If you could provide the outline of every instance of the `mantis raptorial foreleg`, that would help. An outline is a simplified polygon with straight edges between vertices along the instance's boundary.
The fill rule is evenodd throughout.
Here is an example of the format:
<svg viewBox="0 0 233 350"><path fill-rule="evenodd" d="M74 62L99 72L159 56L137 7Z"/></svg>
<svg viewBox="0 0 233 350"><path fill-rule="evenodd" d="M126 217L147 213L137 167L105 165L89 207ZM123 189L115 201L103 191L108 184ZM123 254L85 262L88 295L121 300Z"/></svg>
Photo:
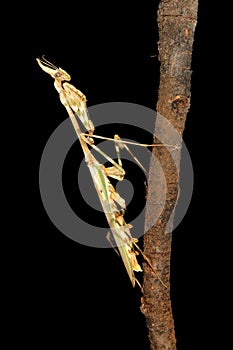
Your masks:
<svg viewBox="0 0 233 350"><path fill-rule="evenodd" d="M136 143L123 141L116 134L114 140L118 161L116 162L98 147L94 143L94 138L106 139L103 137L94 135L94 126L90 118L86 104L86 98L83 93L68 82L72 79L69 74L62 69L57 67L44 58L42 59L37 59L39 66L54 79L54 85L59 95L61 103L64 105L73 125L83 151L87 165L90 171L95 188L119 252L133 286L135 286L135 282L139 283L135 277L134 272L142 271L141 266L138 264L137 257L139 251L151 267L160 282L165 286L155 270L143 253L137 245L137 240L131 236L130 230L133 226L126 223L124 219L124 212L126 208L125 201L117 192L111 183L109 177L119 180L123 180L125 175L120 156L120 149L125 148L132 156L139 165L145 170L141 163L131 152L126 144L134 144ZM106 167L98 162L91 152L90 147L95 150L111 163L112 167ZM78 118L86 129L88 133L82 133L77 118Z"/></svg>

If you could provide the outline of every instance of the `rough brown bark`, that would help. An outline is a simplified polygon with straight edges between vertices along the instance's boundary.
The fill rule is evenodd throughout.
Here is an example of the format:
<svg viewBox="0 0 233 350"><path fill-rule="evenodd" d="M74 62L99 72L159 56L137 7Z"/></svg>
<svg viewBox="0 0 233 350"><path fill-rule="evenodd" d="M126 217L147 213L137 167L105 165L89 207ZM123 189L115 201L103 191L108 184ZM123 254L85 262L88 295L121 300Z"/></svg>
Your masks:
<svg viewBox="0 0 233 350"><path fill-rule="evenodd" d="M163 175L158 173L152 164L149 177L145 227L150 228L144 237L144 252L169 288L164 288L151 272L148 266L144 263L144 276L143 285L144 291L141 303L141 310L145 316L152 350L176 350L176 344L175 332L170 297L170 264L173 216L179 193L179 178L180 150L172 152L164 147L155 147L152 152L158 161L163 171ZM161 0L158 10L159 41L158 45L160 66L160 81L157 105L157 114L162 116L171 123L178 132L179 138L176 133L171 132L158 116L155 123L155 130L159 130L162 139L171 144L181 145L181 139L185 124L186 117L190 106L191 84L191 60L195 29L197 21L198 0ZM163 197L164 174L166 181L165 201ZM151 219L157 217L156 223L151 227Z"/></svg>

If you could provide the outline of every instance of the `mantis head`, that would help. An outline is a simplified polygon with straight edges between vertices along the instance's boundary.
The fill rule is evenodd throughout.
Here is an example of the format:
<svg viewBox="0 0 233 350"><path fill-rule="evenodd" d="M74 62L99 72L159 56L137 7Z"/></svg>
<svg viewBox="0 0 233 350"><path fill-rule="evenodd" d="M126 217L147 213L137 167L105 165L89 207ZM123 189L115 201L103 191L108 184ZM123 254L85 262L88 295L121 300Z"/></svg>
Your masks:
<svg viewBox="0 0 233 350"><path fill-rule="evenodd" d="M63 81L69 81L71 80L71 76L65 71L62 69L57 67L42 56L42 59L36 58L37 61L42 70L49 74L52 78L57 79Z"/></svg>

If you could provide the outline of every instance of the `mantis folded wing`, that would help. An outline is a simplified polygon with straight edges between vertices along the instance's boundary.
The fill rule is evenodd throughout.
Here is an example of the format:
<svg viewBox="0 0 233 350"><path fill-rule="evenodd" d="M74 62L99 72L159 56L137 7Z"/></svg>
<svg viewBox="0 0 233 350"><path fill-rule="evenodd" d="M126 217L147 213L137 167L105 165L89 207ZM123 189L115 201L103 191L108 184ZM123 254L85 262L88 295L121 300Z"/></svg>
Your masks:
<svg viewBox="0 0 233 350"><path fill-rule="evenodd" d="M106 217L113 236L129 277L133 286L135 286L135 281L140 285L135 276L134 272L142 271L136 257L138 251L142 253L162 284L166 287L148 260L136 244L137 240L131 236L130 229L132 226L126 223L123 216L123 212L126 208L125 201L116 191L109 179L109 176L120 181L124 179L125 172L122 166L119 156L119 148L123 147L119 136L115 135L116 148L118 155L118 163L111 158L96 146L94 144L93 138L98 136L94 135L94 125L90 119L86 103L86 98L83 93L68 82L72 79L69 74L62 69L57 67L45 59L37 59L39 66L54 79L54 85L59 94L60 100L66 109L70 118L84 153L85 159L93 180L94 185ZM93 148L111 162L112 166L108 168L98 162L91 152L89 146ZM77 116L89 134L82 133L76 118Z"/></svg>

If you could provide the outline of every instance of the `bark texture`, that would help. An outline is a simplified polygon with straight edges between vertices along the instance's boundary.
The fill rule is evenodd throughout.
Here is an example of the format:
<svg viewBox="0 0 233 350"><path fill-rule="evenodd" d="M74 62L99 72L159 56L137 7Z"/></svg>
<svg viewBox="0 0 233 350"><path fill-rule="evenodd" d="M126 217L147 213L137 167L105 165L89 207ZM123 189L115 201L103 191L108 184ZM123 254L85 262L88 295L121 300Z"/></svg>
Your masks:
<svg viewBox="0 0 233 350"><path fill-rule="evenodd" d="M143 285L144 291L141 303L141 311L145 316L152 350L177 350L170 296L170 263L172 234L174 210L178 199L179 191L180 150L174 150L164 147L155 147L152 152L163 170L159 172L155 162L151 162L148 190L145 227L148 231L144 237L144 252L167 285L167 290L155 277L146 263L144 263L144 276ZM160 67L160 81L158 98L156 110L157 114L155 125L155 142L161 142L181 146L186 117L190 107L191 85L191 60L195 29L197 21L198 0L161 0L157 14L159 33L159 40L158 44Z"/></svg>

